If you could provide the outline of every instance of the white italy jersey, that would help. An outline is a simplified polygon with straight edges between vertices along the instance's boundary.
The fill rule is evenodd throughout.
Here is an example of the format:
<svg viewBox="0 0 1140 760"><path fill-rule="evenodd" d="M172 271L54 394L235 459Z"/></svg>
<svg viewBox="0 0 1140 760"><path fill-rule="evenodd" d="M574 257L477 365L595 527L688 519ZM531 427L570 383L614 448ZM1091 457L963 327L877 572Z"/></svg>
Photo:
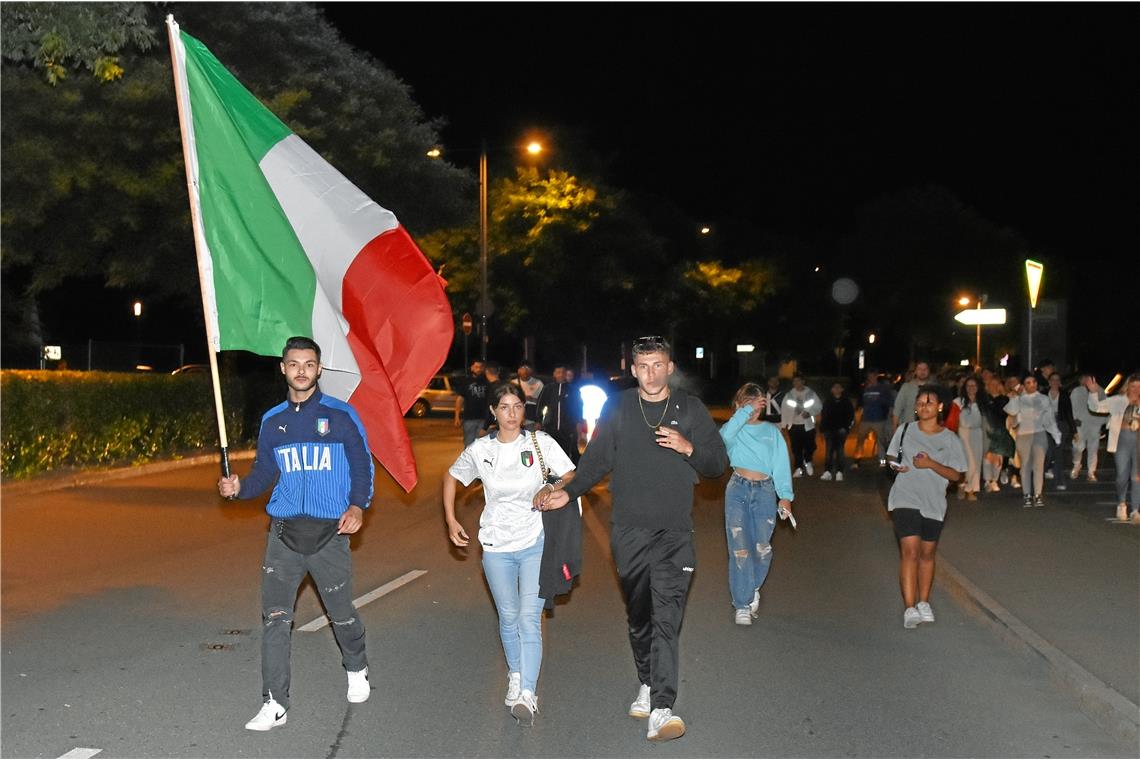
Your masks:
<svg viewBox="0 0 1140 760"><path fill-rule="evenodd" d="M530 434L524 429L514 441L503 443L497 437L487 436L478 439L465 449L449 470L450 474L465 486L477 479L482 481L486 505L480 519L479 541L485 551L494 552L518 551L533 546L543 529L541 513L532 509L533 496L543 485L540 463ZM552 474L561 475L574 469L574 465L558 444L544 432L536 432L546 466Z"/></svg>

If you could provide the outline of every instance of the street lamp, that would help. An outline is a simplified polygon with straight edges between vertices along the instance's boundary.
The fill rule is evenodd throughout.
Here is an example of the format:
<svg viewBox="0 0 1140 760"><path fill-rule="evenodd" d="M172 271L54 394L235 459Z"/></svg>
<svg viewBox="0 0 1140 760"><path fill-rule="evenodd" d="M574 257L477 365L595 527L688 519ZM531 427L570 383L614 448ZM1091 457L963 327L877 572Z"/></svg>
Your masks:
<svg viewBox="0 0 1140 760"><path fill-rule="evenodd" d="M988 295L983 294L978 297L975 309L966 309L955 315L955 320L966 325L972 324L976 326L976 348L975 367L981 368L980 353L980 329L982 324L1006 324L1006 312L1004 308L982 309L984 303L988 300ZM963 296L957 300L960 305L967 305L972 301L969 297Z"/></svg>
<svg viewBox="0 0 1140 760"><path fill-rule="evenodd" d="M488 276L488 251L489 211L488 191L489 187L488 154L486 140L481 140L478 170L479 174L480 281L480 300L477 306L480 318L482 342L481 357L483 362L487 362L487 347L489 342L488 327L488 318L493 310L489 297ZM536 156L544 151L542 143L536 140L532 140L527 143L525 150L532 156ZM442 150L437 146L427 152L428 157L438 160L442 155Z"/></svg>

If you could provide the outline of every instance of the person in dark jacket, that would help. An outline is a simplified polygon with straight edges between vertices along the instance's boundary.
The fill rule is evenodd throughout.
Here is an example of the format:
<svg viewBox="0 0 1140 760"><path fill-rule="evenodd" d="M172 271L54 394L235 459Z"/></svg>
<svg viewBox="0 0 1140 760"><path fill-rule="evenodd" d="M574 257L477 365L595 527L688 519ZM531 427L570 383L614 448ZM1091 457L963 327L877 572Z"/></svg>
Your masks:
<svg viewBox="0 0 1140 760"><path fill-rule="evenodd" d="M219 494L226 498L252 499L274 486L266 510L272 519L261 575L262 637L261 648L263 690L261 710L244 727L249 730L268 731L286 723L290 700L290 642L297 591L306 574L311 575L330 619L348 679L347 700L358 704L370 696L364 625L353 604L349 535L357 532L372 498L374 470L363 426L355 410L348 403L322 394L317 385L322 370L320 346L310 338L295 335L286 341L280 366L288 387L287 400L265 413L259 433L256 460L244 480L233 474L218 481Z"/></svg>
<svg viewBox="0 0 1140 760"><path fill-rule="evenodd" d="M620 392L607 400L594 436L583 455L574 482L554 490L545 499L543 508L558 508L579 497L611 472L612 514L611 546L626 605L629 635L641 688L627 714L648 720L647 739L655 741L674 739L685 733L685 722L672 712L679 681L679 636L692 575L696 564L692 518L693 490L701 477L720 477L728 463L725 445L711 416L699 399L669 385L675 369L669 343L658 335L634 340L632 372L638 387Z"/></svg>
<svg viewBox="0 0 1140 760"><path fill-rule="evenodd" d="M1054 480L1054 488L1059 491L1067 490L1066 479L1069 473L1066 461L1071 458L1072 441L1076 426L1069 392L1062 388L1062 379L1059 373L1054 372L1048 376L1048 390L1047 395L1056 421L1061 434L1060 444L1049 438L1046 459L1046 478Z"/></svg>
<svg viewBox="0 0 1140 760"><path fill-rule="evenodd" d="M554 368L552 382L543 385L537 401L539 425L538 429L543 430L555 439L575 464L579 461L580 455L578 448L578 431L582 416L582 404L576 388L566 381L567 366L559 365Z"/></svg>
<svg viewBox="0 0 1140 760"><path fill-rule="evenodd" d="M830 397L824 401L820 421L820 429L825 439L826 451L823 472L820 479L827 482L833 479L840 482L844 480L845 458L844 449L846 440L854 422L855 412L851 400L845 395L843 385L837 382L832 385Z"/></svg>

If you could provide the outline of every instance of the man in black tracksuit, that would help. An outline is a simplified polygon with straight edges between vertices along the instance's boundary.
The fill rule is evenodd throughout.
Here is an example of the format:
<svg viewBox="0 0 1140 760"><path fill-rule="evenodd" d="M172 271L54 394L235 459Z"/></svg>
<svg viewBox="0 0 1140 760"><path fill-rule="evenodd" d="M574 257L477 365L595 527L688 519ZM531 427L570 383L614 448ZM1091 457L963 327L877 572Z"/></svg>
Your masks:
<svg viewBox="0 0 1140 760"><path fill-rule="evenodd" d="M545 508L559 508L589 490L606 475L612 473L610 488L613 499L611 546L625 598L632 649L641 687L629 715L649 718L648 740L665 740L680 737L685 731L684 722L672 712L678 686L679 638L688 590L695 565L692 513L693 490L700 477L718 477L728 465L726 449L713 420L700 400L680 390L671 390L668 381L674 370L669 343L658 335L634 341L634 371L639 387L622 392L606 402L593 438L582 457L574 481L548 495Z"/></svg>

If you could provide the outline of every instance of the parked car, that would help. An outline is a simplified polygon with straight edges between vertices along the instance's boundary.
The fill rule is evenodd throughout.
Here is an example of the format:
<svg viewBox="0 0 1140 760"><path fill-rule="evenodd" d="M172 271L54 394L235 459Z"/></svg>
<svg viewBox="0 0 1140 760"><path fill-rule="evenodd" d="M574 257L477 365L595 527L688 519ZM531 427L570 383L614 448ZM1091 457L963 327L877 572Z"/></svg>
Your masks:
<svg viewBox="0 0 1140 760"><path fill-rule="evenodd" d="M437 374L429 382L428 386L421 391L418 397L409 410L408 415L414 417L421 418L433 411L455 412L458 395L457 391L459 378L444 374Z"/></svg>

